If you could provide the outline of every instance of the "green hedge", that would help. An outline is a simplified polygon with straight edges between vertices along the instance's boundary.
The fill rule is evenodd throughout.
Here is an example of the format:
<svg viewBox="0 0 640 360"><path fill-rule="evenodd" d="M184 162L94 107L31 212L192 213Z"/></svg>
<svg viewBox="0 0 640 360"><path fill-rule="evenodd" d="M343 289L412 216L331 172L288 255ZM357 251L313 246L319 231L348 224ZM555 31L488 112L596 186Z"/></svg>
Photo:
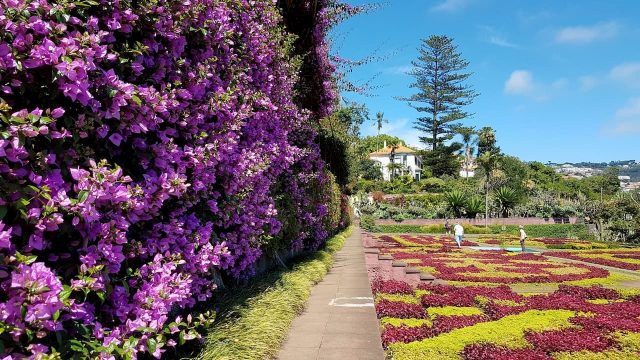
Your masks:
<svg viewBox="0 0 640 360"><path fill-rule="evenodd" d="M564 238L573 238L590 240L594 237L590 234L589 234L587 226L582 224L551 224L547 225L525 225L524 228L528 236L533 237ZM518 234L519 230L519 225L504 225L504 231L502 225L489 225L490 233L497 234L502 234L506 233L513 234Z"/></svg>
<svg viewBox="0 0 640 360"><path fill-rule="evenodd" d="M593 236L588 233L587 225L575 224L550 224L548 225L525 225L524 227L528 236L533 237L564 238L575 238L579 239L592 240ZM444 228L442 224L421 226L420 225L390 224L388 225L377 225L370 230L374 232L385 233L444 233ZM519 225L505 225L503 230L503 225L491 225L486 228L480 226L464 225L465 234L507 234L518 235L519 229Z"/></svg>

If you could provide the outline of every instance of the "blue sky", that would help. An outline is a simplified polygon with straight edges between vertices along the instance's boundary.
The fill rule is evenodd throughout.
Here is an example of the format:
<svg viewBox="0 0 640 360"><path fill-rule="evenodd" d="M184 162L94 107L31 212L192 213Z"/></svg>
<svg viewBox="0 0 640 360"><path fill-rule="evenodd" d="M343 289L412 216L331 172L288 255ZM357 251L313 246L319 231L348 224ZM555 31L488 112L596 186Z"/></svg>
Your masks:
<svg viewBox="0 0 640 360"><path fill-rule="evenodd" d="M383 132L398 136L417 146L419 133L411 126L418 113L405 103L394 98L412 94L412 77L406 74L417 55L420 39L436 34L453 37L463 57L470 62L469 70L475 74L468 80L481 95L467 109L475 115L466 124L478 127L491 126L496 130L499 144L504 152L527 161L602 161L640 159L640 1L632 0L587 1L469 0L391 0L381 9L347 20L332 32L334 52L354 61L374 54L382 59L355 69L348 77L357 84L372 81L371 97L345 93L346 98L367 104L373 117L377 111L383 111L391 123L384 125ZM373 124L364 124L361 131L363 135L376 134ZM373 1L347 0L351 4L365 4Z"/></svg>

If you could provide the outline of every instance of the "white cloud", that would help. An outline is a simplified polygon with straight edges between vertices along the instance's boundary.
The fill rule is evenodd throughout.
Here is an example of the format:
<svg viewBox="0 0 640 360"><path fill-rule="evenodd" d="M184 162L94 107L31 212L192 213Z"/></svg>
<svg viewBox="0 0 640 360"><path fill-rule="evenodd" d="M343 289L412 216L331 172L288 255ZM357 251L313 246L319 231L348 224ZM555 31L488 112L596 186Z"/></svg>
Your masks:
<svg viewBox="0 0 640 360"><path fill-rule="evenodd" d="M625 105L616 111L614 115L613 120L605 130L607 134L616 136L627 135L640 134L640 97L636 97L628 100Z"/></svg>
<svg viewBox="0 0 640 360"><path fill-rule="evenodd" d="M497 35L496 35L489 37L489 42L492 44L503 47L515 48L519 47L515 44L510 42L505 38L501 36Z"/></svg>
<svg viewBox="0 0 640 360"><path fill-rule="evenodd" d="M556 80L551 84L551 87L556 90L562 90L568 87L570 83L566 78L561 78Z"/></svg>
<svg viewBox="0 0 640 360"><path fill-rule="evenodd" d="M509 79L505 83L505 91L507 94L520 95L531 95L535 88L533 80L533 76L530 71L522 70L516 70L511 73Z"/></svg>
<svg viewBox="0 0 640 360"><path fill-rule="evenodd" d="M579 77L580 86L580 90L585 91L589 91L597 86L599 82L598 77L590 75L586 75L584 76Z"/></svg>
<svg viewBox="0 0 640 360"><path fill-rule="evenodd" d="M409 65L402 65L400 66L395 66L384 69L384 72L390 74L408 74L413 68L413 66Z"/></svg>
<svg viewBox="0 0 640 360"><path fill-rule="evenodd" d="M613 80L618 81L625 84L633 86L640 86L640 62L634 63L624 63L616 66L612 68L609 75Z"/></svg>
<svg viewBox="0 0 640 360"><path fill-rule="evenodd" d="M515 48L520 48L517 44L513 43L501 32L497 30L491 26L481 25L477 27L481 30L481 35L483 40L491 44L502 47Z"/></svg>
<svg viewBox="0 0 640 360"><path fill-rule="evenodd" d="M560 30L556 33L555 40L556 42L561 43L580 44L589 43L593 41L606 39L614 37L619 32L620 26L614 21L604 23L600 23L592 26L582 26L566 27Z"/></svg>
<svg viewBox="0 0 640 360"><path fill-rule="evenodd" d="M527 70L516 70L511 73L504 86L505 93L509 95L519 95L528 97L537 101L543 101L548 100L554 96L562 93L570 86L571 82L565 78L559 78L549 83L536 81L534 78L533 73Z"/></svg>
<svg viewBox="0 0 640 360"><path fill-rule="evenodd" d="M437 12L455 12L463 9L468 6L470 0L444 0L444 1L432 7L431 6L431 10Z"/></svg>

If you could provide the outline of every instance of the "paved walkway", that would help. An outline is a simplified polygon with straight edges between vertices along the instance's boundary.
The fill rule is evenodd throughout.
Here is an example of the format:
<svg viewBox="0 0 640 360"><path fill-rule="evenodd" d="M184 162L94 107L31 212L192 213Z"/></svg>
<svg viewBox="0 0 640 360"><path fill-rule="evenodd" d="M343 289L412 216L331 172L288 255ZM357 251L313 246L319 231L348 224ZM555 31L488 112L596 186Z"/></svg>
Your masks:
<svg viewBox="0 0 640 360"><path fill-rule="evenodd" d="M364 252L361 239L360 229L356 227L342 249L336 255L336 260L333 267L323 280L313 288L306 311L294 320L287 339L278 356L278 360L304 360L308 359L321 360L339 359L378 360L384 359L378 327L378 322L373 305L373 299L367 274Z"/></svg>

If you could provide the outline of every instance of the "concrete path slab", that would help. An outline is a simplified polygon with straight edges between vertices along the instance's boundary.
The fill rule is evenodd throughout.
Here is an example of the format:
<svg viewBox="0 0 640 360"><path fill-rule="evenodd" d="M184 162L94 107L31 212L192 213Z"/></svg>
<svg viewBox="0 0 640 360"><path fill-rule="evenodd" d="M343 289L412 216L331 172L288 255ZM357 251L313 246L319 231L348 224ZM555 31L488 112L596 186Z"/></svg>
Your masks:
<svg viewBox="0 0 640 360"><path fill-rule="evenodd" d="M384 360L384 355L380 338L379 325L373 305L373 299L367 274L364 251L359 228L355 228L352 235L347 239L344 248L337 253L334 265L323 281L314 287L304 313L295 319L290 329L288 337L278 356L278 360L322 360L346 359L363 360Z"/></svg>

